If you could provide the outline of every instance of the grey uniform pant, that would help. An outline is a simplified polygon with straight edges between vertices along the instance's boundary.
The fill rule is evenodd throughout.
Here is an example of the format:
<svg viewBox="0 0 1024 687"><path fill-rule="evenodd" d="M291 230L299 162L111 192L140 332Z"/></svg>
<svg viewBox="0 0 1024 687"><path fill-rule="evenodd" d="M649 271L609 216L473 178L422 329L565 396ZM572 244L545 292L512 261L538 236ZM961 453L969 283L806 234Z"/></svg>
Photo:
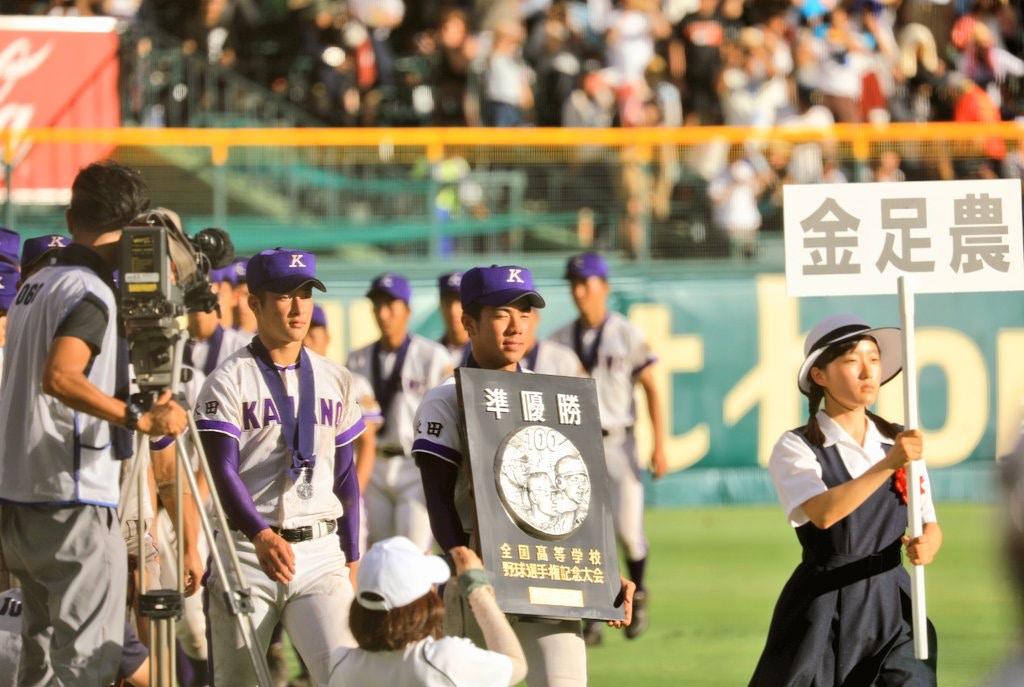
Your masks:
<svg viewBox="0 0 1024 687"><path fill-rule="evenodd" d="M509 616L509 622L523 649L527 664L527 687L585 687L587 683L586 647L582 635L582 623L578 620L563 620ZM470 638L479 648L486 648L484 638L466 597L461 594L456 578L452 578L445 588L445 634Z"/></svg>
<svg viewBox="0 0 1024 687"><path fill-rule="evenodd" d="M8 567L21 583L23 592L22 651L17 684L23 687L41 685L107 685L115 679L121 657L125 628L127 566L126 551L115 509L93 505L47 506L5 504L0 511L0 534Z"/></svg>

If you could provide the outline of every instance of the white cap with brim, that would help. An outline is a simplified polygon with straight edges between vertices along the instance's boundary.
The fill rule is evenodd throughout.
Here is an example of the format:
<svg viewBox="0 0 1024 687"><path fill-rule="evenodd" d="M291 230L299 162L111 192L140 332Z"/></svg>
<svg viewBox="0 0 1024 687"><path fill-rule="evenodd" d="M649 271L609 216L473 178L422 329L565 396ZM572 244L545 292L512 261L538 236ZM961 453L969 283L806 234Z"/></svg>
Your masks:
<svg viewBox="0 0 1024 687"><path fill-rule="evenodd" d="M427 594L434 585L446 582L451 574L448 565L440 556L424 554L406 537L397 536L376 542L361 558L358 568L355 598L360 605L367 609L386 611L405 606Z"/></svg>
<svg viewBox="0 0 1024 687"><path fill-rule="evenodd" d="M809 395L811 386L809 375L811 369L824 350L833 344L865 337L872 337L878 345L881 361L881 381L883 385L892 379L901 371L903 363L902 348L902 333L899 328L891 327L873 328L861 318L849 313L840 313L828 317L818 322L806 337L804 348L805 359L798 372L798 386L803 395Z"/></svg>

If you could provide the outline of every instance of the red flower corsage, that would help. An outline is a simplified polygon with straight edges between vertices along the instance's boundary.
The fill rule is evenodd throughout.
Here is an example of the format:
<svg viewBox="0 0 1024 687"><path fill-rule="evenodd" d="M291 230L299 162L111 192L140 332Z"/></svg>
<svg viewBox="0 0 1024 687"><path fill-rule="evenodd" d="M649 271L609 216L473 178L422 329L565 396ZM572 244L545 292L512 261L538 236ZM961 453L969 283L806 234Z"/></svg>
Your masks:
<svg viewBox="0 0 1024 687"><path fill-rule="evenodd" d="M896 471L891 479L891 489L899 498L902 504L906 505L908 502L906 468L902 467ZM920 491L921 495L925 495L924 480L923 474L920 478Z"/></svg>

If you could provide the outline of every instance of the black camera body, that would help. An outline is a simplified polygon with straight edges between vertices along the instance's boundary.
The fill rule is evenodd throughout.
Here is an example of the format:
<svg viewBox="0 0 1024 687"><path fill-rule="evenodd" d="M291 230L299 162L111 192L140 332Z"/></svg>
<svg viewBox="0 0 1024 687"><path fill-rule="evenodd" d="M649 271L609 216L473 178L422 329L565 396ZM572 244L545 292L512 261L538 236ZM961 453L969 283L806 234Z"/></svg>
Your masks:
<svg viewBox="0 0 1024 687"><path fill-rule="evenodd" d="M120 278L119 282L120 310L129 344L130 357L138 385L143 392L172 388L176 347L187 339L187 313L192 312L211 312L218 302L211 289L210 269L225 267L234 256L233 246L227 233L220 229L206 228L190 239L182 230L176 214L161 207L140 216L123 230L119 246Z"/></svg>

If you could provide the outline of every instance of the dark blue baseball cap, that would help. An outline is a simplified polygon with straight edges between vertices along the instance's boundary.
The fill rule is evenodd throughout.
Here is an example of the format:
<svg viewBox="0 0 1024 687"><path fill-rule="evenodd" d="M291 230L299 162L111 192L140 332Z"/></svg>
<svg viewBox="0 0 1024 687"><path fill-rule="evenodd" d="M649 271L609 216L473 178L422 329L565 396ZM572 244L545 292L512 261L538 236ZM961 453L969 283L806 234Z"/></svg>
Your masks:
<svg viewBox="0 0 1024 687"><path fill-rule="evenodd" d="M51 234L25 240L22 247L21 266L22 271L26 271L46 256L53 253L70 244L70 237L57 234Z"/></svg>
<svg viewBox="0 0 1024 687"><path fill-rule="evenodd" d="M327 327L327 322L325 313L321 305L314 304L312 315L310 321L310 327Z"/></svg>
<svg viewBox="0 0 1024 687"><path fill-rule="evenodd" d="M584 279L594 276L604 279L608 278L609 272L607 263L603 256L595 252L586 252L573 256L567 261L564 279Z"/></svg>
<svg viewBox="0 0 1024 687"><path fill-rule="evenodd" d="M247 282L251 291L270 291L274 293L287 294L306 286L315 287L322 291L327 291L322 282L316 278L315 270L316 264L315 256L308 251L279 248L262 251L250 259L246 266Z"/></svg>
<svg viewBox="0 0 1024 687"><path fill-rule="evenodd" d="M366 293L366 297L371 298L376 294L384 294L390 298L404 301L406 304L410 304L412 292L410 282L404 277L394 273L385 273L377 277L373 280L369 289Z"/></svg>
<svg viewBox="0 0 1024 687"><path fill-rule="evenodd" d="M503 266L493 265L489 267L475 267L464 273L461 282L460 297L463 307L473 304L496 306L508 305L521 298L526 297L532 307L543 308L546 303L534 286L532 275L528 269L517 266Z"/></svg>
<svg viewBox="0 0 1024 687"><path fill-rule="evenodd" d="M15 298L20 274L15 266L4 263L0 263L0 310L5 311L9 309Z"/></svg>
<svg viewBox="0 0 1024 687"><path fill-rule="evenodd" d="M0 261L15 266L19 266L19 255L21 243L20 235L16 232L4 227L0 227Z"/></svg>
<svg viewBox="0 0 1024 687"><path fill-rule="evenodd" d="M464 273L461 271L455 271L441 275L438 279L438 287L441 296L449 294L459 295L461 283Z"/></svg>

